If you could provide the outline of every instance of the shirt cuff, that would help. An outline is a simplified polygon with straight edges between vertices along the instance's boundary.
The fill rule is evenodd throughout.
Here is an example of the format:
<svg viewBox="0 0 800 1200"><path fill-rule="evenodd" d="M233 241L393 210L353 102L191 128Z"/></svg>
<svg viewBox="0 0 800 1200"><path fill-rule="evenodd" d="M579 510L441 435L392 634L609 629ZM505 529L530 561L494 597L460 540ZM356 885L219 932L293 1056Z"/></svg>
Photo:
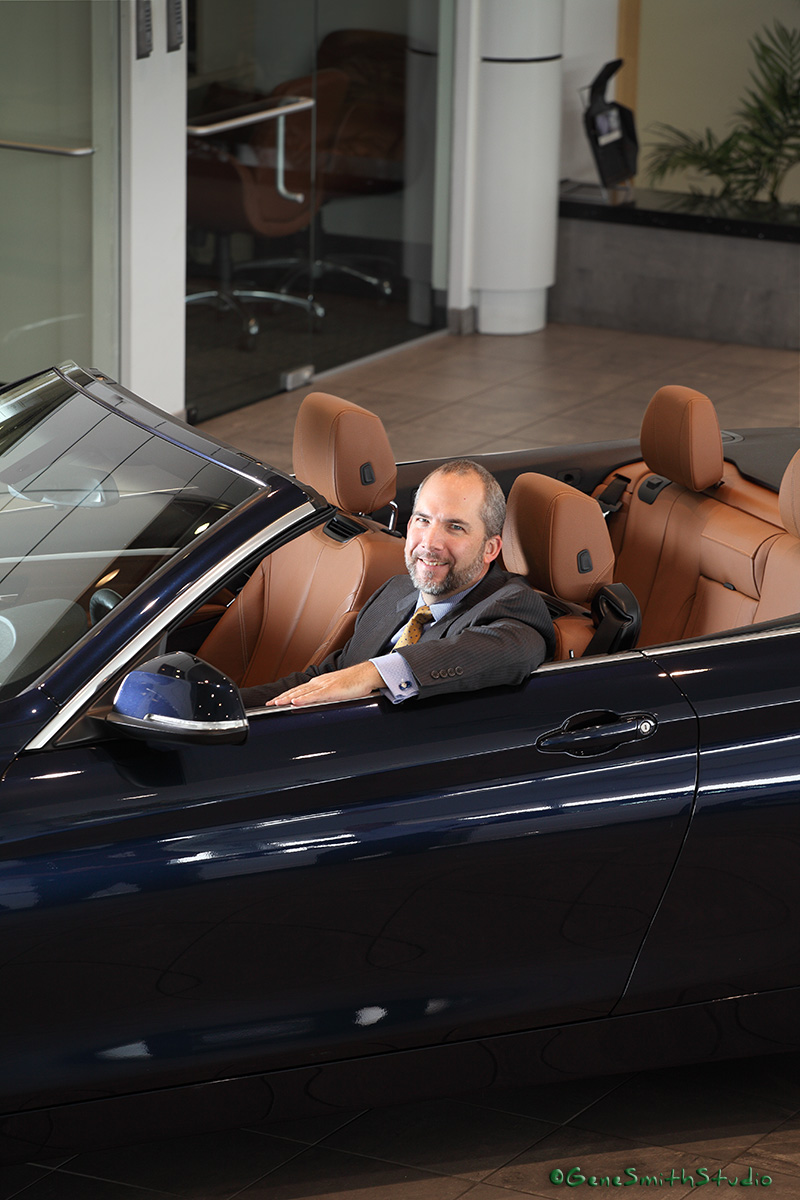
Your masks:
<svg viewBox="0 0 800 1200"><path fill-rule="evenodd" d="M377 669L385 684L384 695L395 704L419 695L419 687L408 664L402 655L398 653L392 652L369 660Z"/></svg>

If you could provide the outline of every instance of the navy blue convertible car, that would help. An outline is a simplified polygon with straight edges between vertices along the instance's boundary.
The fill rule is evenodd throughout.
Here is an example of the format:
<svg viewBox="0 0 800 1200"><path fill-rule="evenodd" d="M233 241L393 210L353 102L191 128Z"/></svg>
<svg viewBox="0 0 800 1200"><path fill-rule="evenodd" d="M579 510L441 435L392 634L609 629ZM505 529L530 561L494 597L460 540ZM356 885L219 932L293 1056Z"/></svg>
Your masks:
<svg viewBox="0 0 800 1200"><path fill-rule="evenodd" d="M0 1153L9 1159L52 1148L151 1136L165 1124L194 1129L469 1089L799 1047L800 948L800 430L720 432L710 400L686 387L663 387L647 407L640 440L480 457L510 494L504 561L546 595L558 633L557 656L522 684L391 704L382 696L300 710L244 708L239 689L318 661L346 640L362 602L403 564L401 531L426 463L395 465L379 420L358 406L315 393L302 406L294 445L297 481L172 419L103 376L68 363L0 391Z"/></svg>

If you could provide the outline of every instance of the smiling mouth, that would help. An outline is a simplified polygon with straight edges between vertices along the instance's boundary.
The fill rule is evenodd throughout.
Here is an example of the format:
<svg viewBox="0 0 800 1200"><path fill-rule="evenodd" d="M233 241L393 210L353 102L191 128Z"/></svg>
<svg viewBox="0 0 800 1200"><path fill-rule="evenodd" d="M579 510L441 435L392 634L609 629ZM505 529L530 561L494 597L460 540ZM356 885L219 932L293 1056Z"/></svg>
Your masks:
<svg viewBox="0 0 800 1200"><path fill-rule="evenodd" d="M415 557L416 562L427 568L443 567L447 567L451 565L449 562L440 560L429 559L419 556Z"/></svg>

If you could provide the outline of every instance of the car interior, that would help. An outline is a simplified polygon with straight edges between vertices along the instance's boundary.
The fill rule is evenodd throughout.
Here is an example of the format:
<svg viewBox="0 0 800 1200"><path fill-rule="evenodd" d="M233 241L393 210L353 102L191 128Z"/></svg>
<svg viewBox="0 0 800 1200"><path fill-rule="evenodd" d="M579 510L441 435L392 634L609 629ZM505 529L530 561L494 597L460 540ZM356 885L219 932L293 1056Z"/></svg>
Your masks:
<svg viewBox="0 0 800 1200"><path fill-rule="evenodd" d="M367 515L393 502L396 483L396 465L381 419L358 406L322 393L313 393L302 404L294 430L293 459L296 475L335 504L340 511L326 523L297 538L264 558L196 652L202 659L221 670L240 687L271 681L319 662L346 643L352 632L358 611L378 587L389 578L404 571L403 537Z"/></svg>
<svg viewBox="0 0 800 1200"><path fill-rule="evenodd" d="M785 468L778 491L745 475L732 461L725 461L723 441L713 404L705 395L685 387L661 387L646 409L641 434L642 459L606 480L594 494L600 501L613 485L618 498L607 522L616 553L615 577L627 583L637 597L643 615L639 645L647 646L713 634L790 615L800 609L800 539L798 477L800 456L796 454Z"/></svg>
<svg viewBox="0 0 800 1200"><path fill-rule="evenodd" d="M691 388L673 385L659 388L645 411L640 439L576 457L582 465L568 470L547 451L500 456L499 470L483 456L509 494L502 560L507 569L522 575L546 598L557 632L556 660L708 636L800 612L800 450L780 474L773 437L766 453L755 430L753 437L721 432L711 399ZM347 641L361 605L383 581L404 570L402 537L393 529L398 471L381 419L360 406L324 393L311 393L300 407L294 436L293 463L296 476L326 496L340 511L335 518L264 559L196 652L242 686L271 680L318 662ZM403 519L410 513L414 488L434 462L402 465L403 495L397 495Z"/></svg>

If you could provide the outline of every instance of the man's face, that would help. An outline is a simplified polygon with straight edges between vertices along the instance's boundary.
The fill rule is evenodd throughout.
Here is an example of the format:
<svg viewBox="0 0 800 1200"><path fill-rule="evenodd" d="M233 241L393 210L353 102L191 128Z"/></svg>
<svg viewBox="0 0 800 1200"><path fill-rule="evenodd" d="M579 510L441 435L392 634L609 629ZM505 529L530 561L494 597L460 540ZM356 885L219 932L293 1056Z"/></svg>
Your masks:
<svg viewBox="0 0 800 1200"><path fill-rule="evenodd" d="M487 539L481 512L484 495L483 481L472 473L464 475L433 475L420 490L408 527L405 552L406 565L413 583L421 591L426 602L450 596L472 586L486 574L490 564L499 554L502 540L498 537Z"/></svg>

